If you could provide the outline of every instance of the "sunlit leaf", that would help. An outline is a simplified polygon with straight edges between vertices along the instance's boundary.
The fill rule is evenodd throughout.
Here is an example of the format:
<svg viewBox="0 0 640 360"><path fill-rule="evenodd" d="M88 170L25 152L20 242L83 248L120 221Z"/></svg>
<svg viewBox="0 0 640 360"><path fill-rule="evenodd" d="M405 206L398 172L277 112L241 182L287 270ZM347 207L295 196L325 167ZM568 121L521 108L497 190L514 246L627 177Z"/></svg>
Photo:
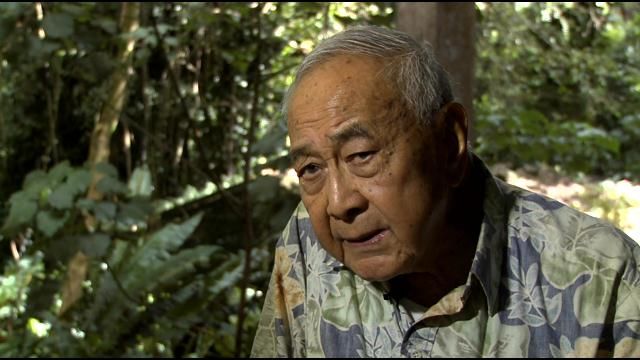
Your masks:
<svg viewBox="0 0 640 360"><path fill-rule="evenodd" d="M134 196L138 195L143 196L150 196L153 190L153 186L150 172L147 166L142 167L138 167L134 170L128 183L128 187L131 195Z"/></svg>

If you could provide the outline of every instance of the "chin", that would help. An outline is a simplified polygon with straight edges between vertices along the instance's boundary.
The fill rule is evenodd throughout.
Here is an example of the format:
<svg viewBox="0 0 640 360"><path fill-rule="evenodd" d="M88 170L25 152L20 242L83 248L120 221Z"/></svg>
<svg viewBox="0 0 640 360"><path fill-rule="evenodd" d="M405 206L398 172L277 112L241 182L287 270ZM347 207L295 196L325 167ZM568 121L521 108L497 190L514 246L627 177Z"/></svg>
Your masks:
<svg viewBox="0 0 640 360"><path fill-rule="evenodd" d="M372 282L378 282L387 281L399 275L401 273L393 266L379 264L378 262L360 262L351 267L350 267L352 271L365 280Z"/></svg>

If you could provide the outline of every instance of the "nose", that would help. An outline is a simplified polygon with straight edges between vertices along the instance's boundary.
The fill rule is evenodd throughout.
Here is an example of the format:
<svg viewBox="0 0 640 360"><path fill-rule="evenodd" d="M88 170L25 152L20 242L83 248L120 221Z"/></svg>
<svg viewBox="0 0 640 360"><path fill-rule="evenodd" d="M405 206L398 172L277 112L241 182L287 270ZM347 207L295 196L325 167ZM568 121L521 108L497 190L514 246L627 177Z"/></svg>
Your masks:
<svg viewBox="0 0 640 360"><path fill-rule="evenodd" d="M327 194L328 198L327 212L329 216L347 222L352 222L358 215L366 210L368 202L366 198L362 194L356 183L350 177L339 172L335 172L329 175Z"/></svg>

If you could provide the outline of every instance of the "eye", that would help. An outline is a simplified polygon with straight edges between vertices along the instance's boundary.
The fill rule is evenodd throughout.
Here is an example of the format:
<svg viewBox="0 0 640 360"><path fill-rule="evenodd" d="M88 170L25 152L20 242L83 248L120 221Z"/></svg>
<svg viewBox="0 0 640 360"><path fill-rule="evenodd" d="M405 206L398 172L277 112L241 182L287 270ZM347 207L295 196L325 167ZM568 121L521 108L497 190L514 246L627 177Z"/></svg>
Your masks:
<svg viewBox="0 0 640 360"><path fill-rule="evenodd" d="M300 170L297 171L297 176L301 179L305 180L309 180L315 177L319 172L321 168L316 164L311 163L313 164L304 165Z"/></svg>
<svg viewBox="0 0 640 360"><path fill-rule="evenodd" d="M361 152L355 153L349 156L349 161L351 162L355 162L356 164L360 163L364 163L368 161L373 157L376 152L374 151L364 151L366 152Z"/></svg>

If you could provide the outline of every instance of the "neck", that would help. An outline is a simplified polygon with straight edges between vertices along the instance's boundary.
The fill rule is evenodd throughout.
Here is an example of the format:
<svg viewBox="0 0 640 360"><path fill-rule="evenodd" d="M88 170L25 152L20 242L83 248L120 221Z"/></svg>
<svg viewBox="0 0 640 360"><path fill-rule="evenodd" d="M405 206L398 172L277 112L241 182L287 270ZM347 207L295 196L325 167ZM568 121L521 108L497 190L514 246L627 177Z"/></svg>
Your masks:
<svg viewBox="0 0 640 360"><path fill-rule="evenodd" d="M461 285L465 284L474 258L483 216L484 180L482 173L472 161L467 175L459 187L455 188L449 196L445 221L438 237L443 240L431 256L429 271L412 273L398 276L390 281L393 296L408 298L412 301L427 307L431 307L452 290Z"/></svg>

